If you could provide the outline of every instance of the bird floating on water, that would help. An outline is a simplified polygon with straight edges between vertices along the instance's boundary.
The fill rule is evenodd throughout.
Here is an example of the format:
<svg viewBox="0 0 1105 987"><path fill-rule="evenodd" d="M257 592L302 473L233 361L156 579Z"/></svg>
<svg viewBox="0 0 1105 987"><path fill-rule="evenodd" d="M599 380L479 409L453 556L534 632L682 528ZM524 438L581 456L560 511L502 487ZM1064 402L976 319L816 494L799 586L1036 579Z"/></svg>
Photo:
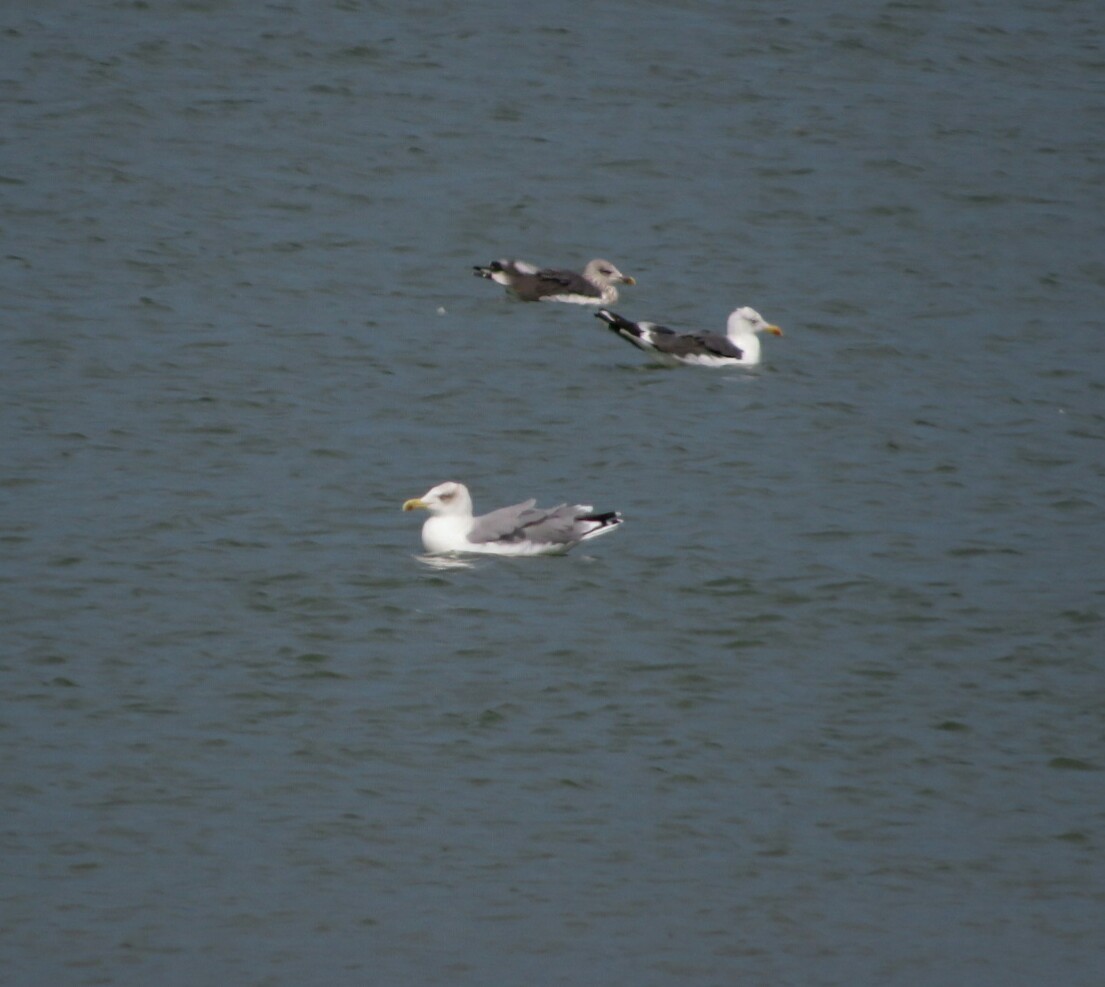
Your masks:
<svg viewBox="0 0 1105 987"><path fill-rule="evenodd" d="M733 311L728 318L726 333L706 332L680 333L652 322L633 322L613 312L603 309L595 313L595 317L607 322L609 329L666 365L690 365L710 367L743 366L756 366L761 360L761 345L757 334L763 332L782 337L783 331L777 326L769 323L756 311L749 307L742 307Z"/></svg>
<svg viewBox="0 0 1105 987"><path fill-rule="evenodd" d="M612 305L619 299L617 284L635 285L635 278L622 274L611 262L601 259L590 260L581 273L567 270L541 268L521 260L500 259L485 266L475 266L474 271L476 276L492 280L507 288L508 293L523 301L561 302L590 305Z"/></svg>
<svg viewBox="0 0 1105 987"><path fill-rule="evenodd" d="M581 542L614 530L623 520L618 512L595 513L590 505L561 505L548 509L536 508L534 499L474 517L472 500L466 485L450 481L435 486L421 497L406 500L402 510L426 509L431 514L422 527L422 541L427 552L433 554L465 552L515 556L563 554Z"/></svg>

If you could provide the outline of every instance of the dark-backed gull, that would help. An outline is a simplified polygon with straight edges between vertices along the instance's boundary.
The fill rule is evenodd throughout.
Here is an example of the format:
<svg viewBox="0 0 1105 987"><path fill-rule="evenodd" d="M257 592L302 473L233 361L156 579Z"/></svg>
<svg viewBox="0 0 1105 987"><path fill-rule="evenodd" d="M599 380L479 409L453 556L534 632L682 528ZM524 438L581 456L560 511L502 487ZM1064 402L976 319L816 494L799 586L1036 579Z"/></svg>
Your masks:
<svg viewBox="0 0 1105 987"><path fill-rule="evenodd" d="M483 266L475 266L474 271L477 276L489 279L506 287L509 293L523 301L563 302L576 304L613 305L618 299L617 283L632 285L636 283L634 278L624 275L610 262L602 259L591 260L581 273L565 270L539 268L524 261L502 259Z"/></svg>
<svg viewBox="0 0 1105 987"><path fill-rule="evenodd" d="M782 330L778 326L770 324L751 307L741 307L729 314L726 334L710 332L679 333L660 325L647 321L633 322L605 309L595 313L596 317L607 323L610 330L669 366L688 365L711 367L740 366L755 366L761 360L761 345L757 334L761 332L782 336Z"/></svg>
<svg viewBox="0 0 1105 987"><path fill-rule="evenodd" d="M533 499L477 517L473 517L473 505L467 486L451 481L437 485L421 497L407 500L402 510L427 509L431 514L422 527L422 541L427 552L433 554L462 552L518 556L565 553L582 541L611 531L622 522L618 512L594 513L591 505L562 505L549 509L537 509Z"/></svg>

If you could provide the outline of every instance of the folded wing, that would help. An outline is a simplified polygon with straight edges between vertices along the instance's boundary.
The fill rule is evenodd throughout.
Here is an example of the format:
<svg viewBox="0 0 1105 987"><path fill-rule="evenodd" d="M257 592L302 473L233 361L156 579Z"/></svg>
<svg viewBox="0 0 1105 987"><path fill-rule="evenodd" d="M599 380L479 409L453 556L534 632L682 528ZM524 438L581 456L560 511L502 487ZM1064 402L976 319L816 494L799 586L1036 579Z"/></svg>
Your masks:
<svg viewBox="0 0 1105 987"><path fill-rule="evenodd" d="M591 506L562 504L548 509L535 508L535 500L530 500L523 503L491 512L476 519L468 536L469 541L478 544L496 543L505 544L555 545L570 546L604 529L616 525L620 520L614 512L604 515L591 515Z"/></svg>

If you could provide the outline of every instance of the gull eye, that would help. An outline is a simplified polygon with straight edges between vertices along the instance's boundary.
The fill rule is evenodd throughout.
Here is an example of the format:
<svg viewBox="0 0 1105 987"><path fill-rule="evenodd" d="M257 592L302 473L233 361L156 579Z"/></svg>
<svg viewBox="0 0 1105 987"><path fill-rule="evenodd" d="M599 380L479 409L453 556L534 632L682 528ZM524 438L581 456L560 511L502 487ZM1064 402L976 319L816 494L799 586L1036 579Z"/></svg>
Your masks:
<svg viewBox="0 0 1105 987"><path fill-rule="evenodd" d="M443 501L449 501L455 497L456 491L449 491L441 494L439 498Z"/></svg>

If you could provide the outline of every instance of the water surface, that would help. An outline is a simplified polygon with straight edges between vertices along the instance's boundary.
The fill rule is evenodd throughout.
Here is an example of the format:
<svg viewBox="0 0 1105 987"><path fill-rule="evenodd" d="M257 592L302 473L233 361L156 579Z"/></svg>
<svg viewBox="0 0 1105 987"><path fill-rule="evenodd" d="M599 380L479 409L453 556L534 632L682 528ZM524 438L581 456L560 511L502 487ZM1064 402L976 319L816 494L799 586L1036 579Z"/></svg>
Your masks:
<svg viewBox="0 0 1105 987"><path fill-rule="evenodd" d="M506 4L11 3L5 6L0 221L3 231L2 697L4 970L11 984L465 984L1088 985L1099 982L1103 909L1102 599L1103 502L1102 17L1085 4L608 3L586 13L555 0L527 12ZM786 329L755 373L656 370L579 307L513 304L469 268L502 255L561 265L605 255L636 279L617 311L685 328L720 328L730 308L749 303ZM566 556L435 568L419 560L418 522L399 505L446 478L469 483L478 508L579 498L627 517L618 533Z"/></svg>

